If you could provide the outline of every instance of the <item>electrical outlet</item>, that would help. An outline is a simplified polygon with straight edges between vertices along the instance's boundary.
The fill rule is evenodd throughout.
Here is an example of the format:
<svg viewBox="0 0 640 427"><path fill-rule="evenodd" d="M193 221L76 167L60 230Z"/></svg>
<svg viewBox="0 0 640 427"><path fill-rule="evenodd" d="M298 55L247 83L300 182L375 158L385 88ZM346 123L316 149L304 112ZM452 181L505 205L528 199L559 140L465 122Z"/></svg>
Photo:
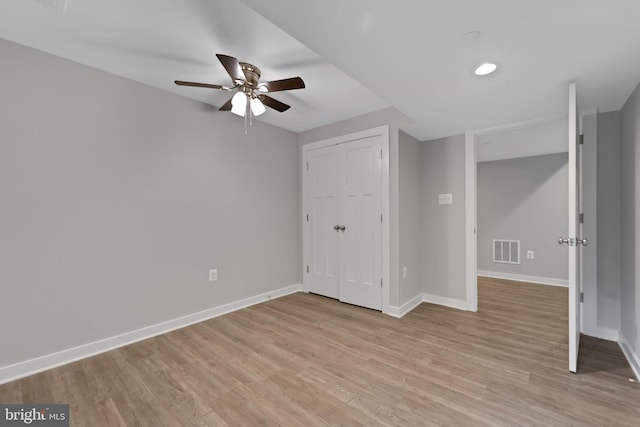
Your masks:
<svg viewBox="0 0 640 427"><path fill-rule="evenodd" d="M216 269L210 269L209 272L209 281L212 282L217 281L218 279L218 270Z"/></svg>
<svg viewBox="0 0 640 427"><path fill-rule="evenodd" d="M527 251L527 259L534 259L534 251Z"/></svg>

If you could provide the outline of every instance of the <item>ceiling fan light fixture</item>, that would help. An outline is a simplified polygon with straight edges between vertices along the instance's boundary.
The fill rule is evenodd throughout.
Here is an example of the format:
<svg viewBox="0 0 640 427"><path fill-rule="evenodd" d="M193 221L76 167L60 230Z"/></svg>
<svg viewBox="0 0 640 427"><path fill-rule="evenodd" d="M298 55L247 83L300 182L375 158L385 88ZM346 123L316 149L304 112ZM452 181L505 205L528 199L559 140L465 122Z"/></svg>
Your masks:
<svg viewBox="0 0 640 427"><path fill-rule="evenodd" d="M231 102L232 104L231 112L237 115L244 117L246 111L247 97L245 93L240 91L236 93L233 97Z"/></svg>
<svg viewBox="0 0 640 427"><path fill-rule="evenodd" d="M497 69L497 65L496 64L487 62L482 64L476 68L474 73L478 76L482 76L487 75L492 73Z"/></svg>
<svg viewBox="0 0 640 427"><path fill-rule="evenodd" d="M250 102L252 114L255 116L258 116L262 114L266 111L266 107L264 105L258 98L252 98Z"/></svg>

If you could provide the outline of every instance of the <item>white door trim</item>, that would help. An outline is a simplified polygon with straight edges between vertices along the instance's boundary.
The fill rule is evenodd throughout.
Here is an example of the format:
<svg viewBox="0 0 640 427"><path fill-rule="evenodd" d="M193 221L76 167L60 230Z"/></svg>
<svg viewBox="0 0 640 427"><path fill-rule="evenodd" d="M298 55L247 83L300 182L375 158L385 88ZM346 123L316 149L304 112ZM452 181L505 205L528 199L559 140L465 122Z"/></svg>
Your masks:
<svg viewBox="0 0 640 427"><path fill-rule="evenodd" d="M465 135L465 219L466 253L466 310L474 312L478 311L477 290L477 235L476 231L477 223L476 190L477 192L476 173L476 153L475 134L468 131Z"/></svg>
<svg viewBox="0 0 640 427"><path fill-rule="evenodd" d="M466 303L468 311L477 311L478 307L477 296L477 235L476 231L477 223L477 189L476 136L531 127L559 121L566 121L567 117L555 117L544 119L520 122L467 132L465 134L465 224L466 248Z"/></svg>
<svg viewBox="0 0 640 427"><path fill-rule="evenodd" d="M306 171L307 165L307 155L310 150L376 136L380 136L382 140L382 191L381 200L383 217L382 230L382 304L382 312L386 314L390 312L390 222L390 197L389 138L389 126L386 125L303 145L301 170L302 178L302 196L303 260L302 270L303 274L303 291L309 292L309 285L307 272L308 258L308 244L310 237L306 216L310 209L310 201L306 189L308 184Z"/></svg>

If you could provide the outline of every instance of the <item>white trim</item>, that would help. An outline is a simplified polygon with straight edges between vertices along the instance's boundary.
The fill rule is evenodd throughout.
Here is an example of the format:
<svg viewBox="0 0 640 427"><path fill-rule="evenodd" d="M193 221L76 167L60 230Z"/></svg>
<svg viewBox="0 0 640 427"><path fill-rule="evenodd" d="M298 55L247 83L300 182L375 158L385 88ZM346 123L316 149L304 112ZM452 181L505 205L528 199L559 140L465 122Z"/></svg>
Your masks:
<svg viewBox="0 0 640 427"><path fill-rule="evenodd" d="M624 335L620 332L620 337L619 344L624 354L636 377L636 380L640 380L640 359L639 355L635 354L628 341Z"/></svg>
<svg viewBox="0 0 640 427"><path fill-rule="evenodd" d="M387 125L378 128L382 138L382 178L383 182L382 189L382 212L383 216L382 233L382 267L381 271L383 280L382 291L382 312L385 313L389 312L390 308L391 280L391 230L390 179L390 127Z"/></svg>
<svg viewBox="0 0 640 427"><path fill-rule="evenodd" d="M146 339L213 318L257 304L301 291L301 284L296 284L244 299L146 327L90 343L67 349L0 368L0 384L2 384L86 358Z"/></svg>
<svg viewBox="0 0 640 427"><path fill-rule="evenodd" d="M590 328L586 328L581 332L585 335L605 340L609 341L618 342L619 340L619 334L617 330L613 329L600 327L599 326L595 326Z"/></svg>
<svg viewBox="0 0 640 427"><path fill-rule="evenodd" d="M470 311L472 310L467 310L468 305L467 302L468 301L456 299L429 294L424 293L423 296L423 301L427 303L435 304L461 310Z"/></svg>
<svg viewBox="0 0 640 427"><path fill-rule="evenodd" d="M478 270L476 275L481 276L509 280L523 282L528 282L538 284L555 286L564 287L568 287L568 280L564 279L551 278L508 273L496 272L490 271Z"/></svg>
<svg viewBox="0 0 640 427"><path fill-rule="evenodd" d="M396 306L389 306L389 310L386 314L397 318L401 318L411 311L423 302L424 298L423 294L418 294L413 298L408 301L400 307Z"/></svg>
<svg viewBox="0 0 640 427"><path fill-rule="evenodd" d="M477 278L476 274L477 266L477 236L476 232L477 222L477 173L476 144L475 139L476 135L486 135L494 133L527 128L560 121L567 121L566 116L562 117L552 117L508 124L465 132L465 223L466 245L466 289L467 309L470 311L477 311Z"/></svg>
<svg viewBox="0 0 640 427"><path fill-rule="evenodd" d="M477 277L476 273L477 265L477 237L476 230L477 218L476 195L476 170L477 169L475 135L468 131L465 135L465 230L466 252L466 273L465 277L466 289L466 310L474 312L478 311L477 290Z"/></svg>
<svg viewBox="0 0 640 427"><path fill-rule="evenodd" d="M401 306L390 306L389 311L385 313L393 317L401 318L417 307L423 302L444 306L465 311L467 311L467 301L430 294L424 293L415 296Z"/></svg>
<svg viewBox="0 0 640 427"><path fill-rule="evenodd" d="M390 235L390 157L389 153L390 129L388 125L377 127L307 144L302 145L302 162L301 166L302 176L302 197L303 203L302 207L303 257L302 263L303 273L303 283L302 290L308 293L309 289L308 277L306 271L306 266L309 265L307 248L310 236L306 220L306 214L309 210L309 200L306 189L307 187L306 166L309 151L315 149L381 135L382 141L382 182L381 207L383 216L382 231L382 264L381 273L383 281L382 286L382 312L387 314L391 311L390 300L391 278L390 265L391 253L390 248L391 244Z"/></svg>

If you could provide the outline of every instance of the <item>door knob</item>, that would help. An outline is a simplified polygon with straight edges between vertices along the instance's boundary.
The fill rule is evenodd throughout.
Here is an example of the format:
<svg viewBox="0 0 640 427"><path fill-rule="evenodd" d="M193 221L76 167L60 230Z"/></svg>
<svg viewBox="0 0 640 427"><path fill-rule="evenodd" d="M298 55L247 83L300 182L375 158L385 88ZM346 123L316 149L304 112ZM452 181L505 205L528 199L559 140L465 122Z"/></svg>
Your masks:
<svg viewBox="0 0 640 427"><path fill-rule="evenodd" d="M340 226L336 224L337 225L333 225L335 226L333 227L335 231L339 231L340 230Z"/></svg>
<svg viewBox="0 0 640 427"><path fill-rule="evenodd" d="M570 246L576 246L582 244L580 245L587 246L588 244L588 240L587 238L577 239L571 239L559 237L558 240L558 244L562 245L563 244L569 244L570 242Z"/></svg>
<svg viewBox="0 0 640 427"><path fill-rule="evenodd" d="M344 225L340 225L342 226L339 226L339 230L344 232L346 228Z"/></svg>

